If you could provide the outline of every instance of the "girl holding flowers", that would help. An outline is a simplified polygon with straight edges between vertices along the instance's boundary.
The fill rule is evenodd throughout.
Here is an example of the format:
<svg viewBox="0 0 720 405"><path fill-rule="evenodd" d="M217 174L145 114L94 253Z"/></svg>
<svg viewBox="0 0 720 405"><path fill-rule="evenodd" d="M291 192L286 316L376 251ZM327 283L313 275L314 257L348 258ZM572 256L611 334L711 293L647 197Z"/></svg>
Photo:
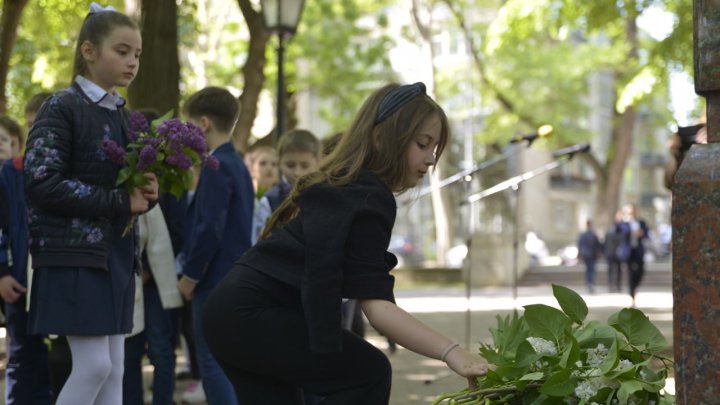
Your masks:
<svg viewBox="0 0 720 405"><path fill-rule="evenodd" d="M133 231L123 236L123 229L134 215L146 212L158 199L158 179L151 173L141 174L144 185L130 189L116 186L120 169L113 161L116 157L102 145L112 142L119 146L118 155L130 141L125 102L116 92L116 86L128 86L138 72L142 37L137 25L128 17L109 8L103 8L93 3L81 28L76 48L73 81L70 87L52 96L39 111L28 140L24 168L34 271L28 331L34 334L55 334L67 336L72 355L72 371L57 400L57 405L121 404L125 333L131 332L134 289L134 272L137 268L136 239Z"/></svg>

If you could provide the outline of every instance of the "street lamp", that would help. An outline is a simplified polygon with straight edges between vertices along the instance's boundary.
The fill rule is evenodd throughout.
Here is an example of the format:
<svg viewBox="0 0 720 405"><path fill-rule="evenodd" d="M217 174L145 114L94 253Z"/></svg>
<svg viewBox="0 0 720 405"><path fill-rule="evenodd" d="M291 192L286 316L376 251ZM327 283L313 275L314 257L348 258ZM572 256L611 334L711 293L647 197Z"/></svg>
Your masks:
<svg viewBox="0 0 720 405"><path fill-rule="evenodd" d="M277 114L276 131L274 141L275 145L285 128L285 94L284 71L284 43L295 33L304 5L304 0L261 0L261 5L263 17L266 27L270 31L278 34L277 58L278 72L277 85L278 83L277 96Z"/></svg>

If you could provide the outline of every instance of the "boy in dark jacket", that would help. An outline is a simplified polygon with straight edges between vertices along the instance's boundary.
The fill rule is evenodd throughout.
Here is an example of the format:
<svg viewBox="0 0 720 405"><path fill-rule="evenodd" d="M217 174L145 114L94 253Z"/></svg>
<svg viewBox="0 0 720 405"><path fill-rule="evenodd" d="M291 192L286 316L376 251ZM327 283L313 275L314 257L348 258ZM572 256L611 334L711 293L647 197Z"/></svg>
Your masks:
<svg viewBox="0 0 720 405"><path fill-rule="evenodd" d="M209 151L220 162L217 169L204 168L200 175L197 188L188 207L189 223L186 229L183 256L183 275L179 282L179 289L185 298L192 301L197 358L205 392L210 405L231 405L237 403L232 385L210 352L201 331L204 304L210 293L231 268L233 264L251 245L251 230L254 202L254 192L251 178L242 158L229 140L238 115L239 107L236 99L224 88L208 87L192 95L185 104L184 110L190 121L199 126L205 134Z"/></svg>

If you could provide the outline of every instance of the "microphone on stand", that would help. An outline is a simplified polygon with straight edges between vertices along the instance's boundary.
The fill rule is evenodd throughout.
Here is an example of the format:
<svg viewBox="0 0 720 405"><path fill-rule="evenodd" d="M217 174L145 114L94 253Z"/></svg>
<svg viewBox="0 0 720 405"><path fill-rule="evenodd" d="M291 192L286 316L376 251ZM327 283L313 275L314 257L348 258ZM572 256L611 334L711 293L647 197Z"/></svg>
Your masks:
<svg viewBox="0 0 720 405"><path fill-rule="evenodd" d="M535 133L517 136L513 138L508 142L511 144L518 143L527 141L529 146L536 140L539 138L543 138L550 137L553 132L553 127L550 125L544 125L540 127Z"/></svg>
<svg viewBox="0 0 720 405"><path fill-rule="evenodd" d="M576 153L586 153L590 151L591 147L590 143L582 143L584 144L579 144L559 149L552 152L553 158L557 159L561 157L566 156L570 159L572 159Z"/></svg>

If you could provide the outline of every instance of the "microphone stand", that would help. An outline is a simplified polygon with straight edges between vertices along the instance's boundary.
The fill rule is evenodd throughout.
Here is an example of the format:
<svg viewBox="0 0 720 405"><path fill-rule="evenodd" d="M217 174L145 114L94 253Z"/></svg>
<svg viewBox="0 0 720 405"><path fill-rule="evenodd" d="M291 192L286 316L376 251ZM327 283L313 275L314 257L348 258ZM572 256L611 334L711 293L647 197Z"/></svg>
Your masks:
<svg viewBox="0 0 720 405"><path fill-rule="evenodd" d="M419 198L429 194L436 190L452 184L465 178L465 177L487 168L508 158L517 152L517 148L513 147L506 148L502 153L487 160L475 164L470 168L463 170L444 179L434 185L424 187L415 197ZM528 149L537 138L526 140L526 145ZM519 145L522 142L512 142L508 145L513 146Z"/></svg>

